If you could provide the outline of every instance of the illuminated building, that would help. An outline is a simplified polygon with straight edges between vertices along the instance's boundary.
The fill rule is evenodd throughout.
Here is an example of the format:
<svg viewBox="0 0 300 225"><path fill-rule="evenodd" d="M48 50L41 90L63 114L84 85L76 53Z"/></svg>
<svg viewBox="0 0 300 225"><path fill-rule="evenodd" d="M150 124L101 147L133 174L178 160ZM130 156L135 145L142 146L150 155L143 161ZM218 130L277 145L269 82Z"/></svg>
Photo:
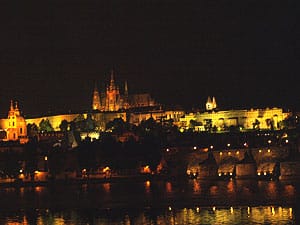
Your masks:
<svg viewBox="0 0 300 225"><path fill-rule="evenodd" d="M192 128L197 131L203 131L211 129L217 129L217 131L225 130L232 126L237 127L241 127L241 129L272 129L277 130L282 128L282 121L290 116L290 112L284 112L282 108L251 109L231 110L216 110L216 103L215 99L211 100L209 96L206 106L207 111L203 112L190 113L180 118L180 123L179 121L178 126L184 130L187 129ZM191 121L196 122L192 125Z"/></svg>
<svg viewBox="0 0 300 225"><path fill-rule="evenodd" d="M113 71L112 71L109 85L106 87L106 91L99 92L96 85L94 89L92 103L92 109L103 112L124 110L132 108L145 107L151 107L157 105L148 93L138 94L128 95L128 86L126 81L124 87L124 92L122 95L119 88L115 83Z"/></svg>
<svg viewBox="0 0 300 225"><path fill-rule="evenodd" d="M23 116L21 114L16 101L14 106L13 101L11 101L10 108L7 119L1 119L0 121L0 125L2 129L6 132L6 137L2 139L5 141L20 141L20 143L25 143L28 141L27 136L27 129L26 122Z"/></svg>
<svg viewBox="0 0 300 225"><path fill-rule="evenodd" d="M217 108L217 104L215 98L216 97L212 97L212 99L209 97L211 96L209 96L206 103L206 110L209 111L213 110Z"/></svg>

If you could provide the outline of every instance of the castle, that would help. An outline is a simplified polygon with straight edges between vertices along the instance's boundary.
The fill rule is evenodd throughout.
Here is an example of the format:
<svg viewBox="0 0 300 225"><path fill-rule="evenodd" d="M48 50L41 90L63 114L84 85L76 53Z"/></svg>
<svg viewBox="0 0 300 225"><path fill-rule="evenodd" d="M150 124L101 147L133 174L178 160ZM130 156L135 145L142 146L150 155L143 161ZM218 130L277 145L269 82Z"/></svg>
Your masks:
<svg viewBox="0 0 300 225"><path fill-rule="evenodd" d="M143 94L139 94L129 95L127 82L125 82L124 87L124 92L122 95L119 88L115 83L113 71L111 71L111 77L110 82L105 91L99 92L96 84L95 85L92 102L92 108L94 111L107 112L117 111L122 110L126 110L131 108L146 107L150 107L158 105L151 97L148 93Z"/></svg>
<svg viewBox="0 0 300 225"><path fill-rule="evenodd" d="M206 112L198 112L186 114L180 118L180 122L176 125L183 130L192 129L196 131L202 131L216 129L216 131L220 131L228 129L230 127L238 127L243 130L244 129L268 129L277 130L282 129L283 126L282 121L288 118L291 114L290 112L286 112L281 108L250 109L218 110L216 101L215 97L208 97L206 104Z"/></svg>
<svg viewBox="0 0 300 225"><path fill-rule="evenodd" d="M38 126L44 120L48 120L54 131L60 131L61 122L65 120L69 123L79 118L87 118L88 114L91 115L96 124L97 131L106 131L106 124L116 118L121 118L125 121L138 126L141 122L152 118L158 122L171 121L178 127L180 131L190 130L197 131L206 131L219 132L227 131L232 127L240 128L240 131L251 129L267 129L278 130L283 128L283 121L288 118L291 114L290 112L284 112L282 108L249 109L233 110L219 110L217 106L216 98L209 96L205 105L205 111L200 111L191 113L187 113L180 109L165 109L155 102L148 93L142 94L129 94L127 82L125 82L122 94L120 88L116 85L113 72L110 73L110 81L104 90L99 92L96 84L93 93L91 111L83 113L63 114L24 119L19 110L17 102L11 101L8 117L4 119L0 119L0 140L10 141L19 141L22 143L27 143L27 133L26 124L34 124Z"/></svg>

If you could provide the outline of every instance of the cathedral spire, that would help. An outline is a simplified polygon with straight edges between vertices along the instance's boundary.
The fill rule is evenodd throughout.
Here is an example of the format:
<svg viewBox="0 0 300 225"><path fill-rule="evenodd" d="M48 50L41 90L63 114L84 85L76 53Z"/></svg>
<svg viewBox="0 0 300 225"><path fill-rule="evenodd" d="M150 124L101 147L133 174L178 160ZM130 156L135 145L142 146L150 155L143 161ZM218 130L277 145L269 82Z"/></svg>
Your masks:
<svg viewBox="0 0 300 225"><path fill-rule="evenodd" d="M110 84L110 88L111 90L115 89L114 75L114 71L112 69L111 71L111 75Z"/></svg>
<svg viewBox="0 0 300 225"><path fill-rule="evenodd" d="M128 96L128 88L127 81L125 81L124 88L124 95L127 96Z"/></svg>
<svg viewBox="0 0 300 225"><path fill-rule="evenodd" d="M12 99L10 102L10 109L11 111L14 110L13 101Z"/></svg>
<svg viewBox="0 0 300 225"><path fill-rule="evenodd" d="M97 86L97 82L95 80L95 84L93 93L92 108L94 110L100 110L101 108L101 104L100 97Z"/></svg>

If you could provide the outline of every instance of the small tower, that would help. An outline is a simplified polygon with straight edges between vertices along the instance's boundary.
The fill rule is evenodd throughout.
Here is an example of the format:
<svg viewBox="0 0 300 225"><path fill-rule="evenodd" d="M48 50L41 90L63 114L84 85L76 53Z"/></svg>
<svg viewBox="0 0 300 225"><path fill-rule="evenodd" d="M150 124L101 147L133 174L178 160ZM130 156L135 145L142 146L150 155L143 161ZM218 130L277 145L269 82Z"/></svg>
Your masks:
<svg viewBox="0 0 300 225"><path fill-rule="evenodd" d="M95 81L95 85L93 94L92 109L95 110L101 110L101 105L100 96L97 88L97 84Z"/></svg>
<svg viewBox="0 0 300 225"><path fill-rule="evenodd" d="M129 97L127 96L129 96L128 92L128 88L127 81L125 81L124 88L124 97L123 101L124 99L123 105L124 109L128 109L129 107Z"/></svg>
<svg viewBox="0 0 300 225"><path fill-rule="evenodd" d="M211 100L211 98L209 95L206 103L206 109L207 111L211 111L215 109L216 109L217 106L216 101L214 96Z"/></svg>
<svg viewBox="0 0 300 225"><path fill-rule="evenodd" d="M217 104L214 96L213 95L212 104L213 109L216 109L217 108Z"/></svg>

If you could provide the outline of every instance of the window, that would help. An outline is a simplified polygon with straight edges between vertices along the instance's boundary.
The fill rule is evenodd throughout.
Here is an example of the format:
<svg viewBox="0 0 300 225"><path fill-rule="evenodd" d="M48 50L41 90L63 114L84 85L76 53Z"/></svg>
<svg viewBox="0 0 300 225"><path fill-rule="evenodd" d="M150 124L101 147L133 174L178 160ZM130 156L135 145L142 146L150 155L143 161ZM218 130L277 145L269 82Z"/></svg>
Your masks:
<svg viewBox="0 0 300 225"><path fill-rule="evenodd" d="M20 134L22 134L22 128L20 128Z"/></svg>

